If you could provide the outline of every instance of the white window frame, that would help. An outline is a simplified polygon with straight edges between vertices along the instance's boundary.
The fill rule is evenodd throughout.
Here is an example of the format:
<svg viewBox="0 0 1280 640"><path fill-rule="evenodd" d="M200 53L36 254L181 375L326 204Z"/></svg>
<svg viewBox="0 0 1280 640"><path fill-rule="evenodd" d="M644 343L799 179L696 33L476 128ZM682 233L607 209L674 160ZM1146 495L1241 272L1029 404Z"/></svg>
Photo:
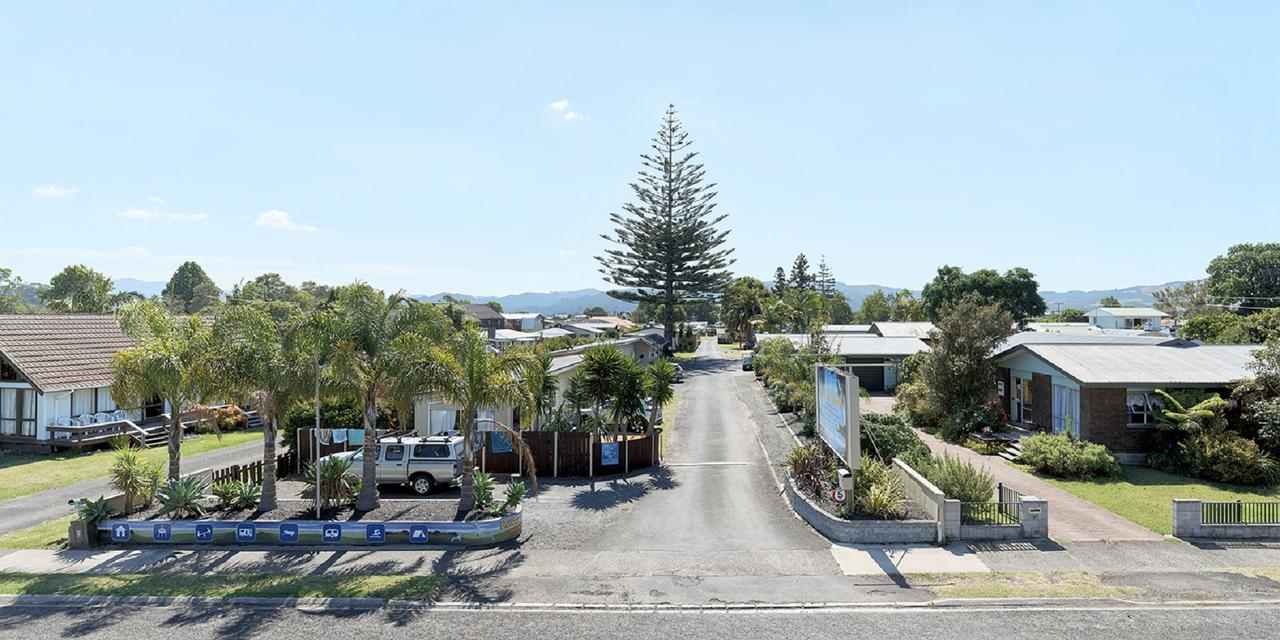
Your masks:
<svg viewBox="0 0 1280 640"><path fill-rule="evenodd" d="M1126 425L1135 428L1151 428L1156 426L1158 422L1158 411L1164 406L1154 391L1146 390L1132 390L1126 389ZM1136 413L1131 409L1135 406L1132 400L1135 396L1143 396L1144 410ZM1136 415L1143 415L1143 421L1135 422L1132 418Z"/></svg>

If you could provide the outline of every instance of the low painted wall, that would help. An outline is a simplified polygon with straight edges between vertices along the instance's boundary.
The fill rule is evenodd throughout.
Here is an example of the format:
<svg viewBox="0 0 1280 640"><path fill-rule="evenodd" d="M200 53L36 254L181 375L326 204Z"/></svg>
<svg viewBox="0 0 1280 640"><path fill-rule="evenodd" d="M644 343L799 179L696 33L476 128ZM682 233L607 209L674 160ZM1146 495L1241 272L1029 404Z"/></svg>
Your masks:
<svg viewBox="0 0 1280 640"><path fill-rule="evenodd" d="M434 545L487 546L515 539L522 533L522 510L501 518L470 522L346 521L324 521L302 520L280 521L138 520L104 520L96 526L96 542L105 545L173 545L190 546L213 545L264 545L275 546L306 545L323 546L328 545L361 546L430 544Z"/></svg>
<svg viewBox="0 0 1280 640"><path fill-rule="evenodd" d="M1172 503L1172 514L1173 536L1181 538L1195 538L1249 540L1280 540L1280 525L1258 524L1201 524L1201 500L1174 499Z"/></svg>
<svg viewBox="0 0 1280 640"><path fill-rule="evenodd" d="M788 475L786 490L791 507L815 529L834 542L857 544L932 543L937 539L938 523L933 520L845 520L829 515L799 490Z"/></svg>

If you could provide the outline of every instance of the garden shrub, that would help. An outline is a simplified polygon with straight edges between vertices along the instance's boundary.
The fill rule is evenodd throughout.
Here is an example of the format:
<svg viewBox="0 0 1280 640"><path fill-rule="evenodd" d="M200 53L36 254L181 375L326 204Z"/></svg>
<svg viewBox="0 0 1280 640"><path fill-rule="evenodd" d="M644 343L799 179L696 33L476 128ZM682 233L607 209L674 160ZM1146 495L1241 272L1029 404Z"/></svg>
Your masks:
<svg viewBox="0 0 1280 640"><path fill-rule="evenodd" d="M217 497L223 509L247 509L256 506L261 499L262 491L260 485L250 482L232 480L215 483L211 490L212 494Z"/></svg>
<svg viewBox="0 0 1280 640"><path fill-rule="evenodd" d="M232 405L228 405L214 410L212 418L216 423L220 432L227 432L243 430L247 427L248 421L247 415L239 407Z"/></svg>
<svg viewBox="0 0 1280 640"><path fill-rule="evenodd" d="M821 497L831 484L831 474L835 467L833 458L820 443L797 445L790 450L784 460L789 473L799 489L813 496Z"/></svg>
<svg viewBox="0 0 1280 640"><path fill-rule="evenodd" d="M124 512L129 513L135 508L150 505L163 476L161 464L146 461L130 439L122 442L116 442L115 456L109 471L110 486L124 496Z"/></svg>
<svg viewBox="0 0 1280 640"><path fill-rule="evenodd" d="M1165 471L1226 483L1245 485L1271 485L1280 483L1280 463L1263 452L1256 442L1228 431L1206 431L1188 435L1177 444L1176 455L1157 457L1153 462Z"/></svg>
<svg viewBox="0 0 1280 640"><path fill-rule="evenodd" d="M904 423L901 417L891 414L870 413L863 416L861 420L861 446L864 456L873 456L888 465L896 457L913 466L918 461L927 459L929 455L928 446L908 427Z"/></svg>
<svg viewBox="0 0 1280 640"><path fill-rule="evenodd" d="M161 506L155 517L169 516L176 519L180 519L195 516L205 517L206 513L201 501L207 498L208 485L205 481L195 476L190 476L177 480L171 480L159 488L157 492L157 498Z"/></svg>
<svg viewBox="0 0 1280 640"><path fill-rule="evenodd" d="M941 421L939 436L949 442L964 442L971 434L986 430L998 429L1003 423L1001 412L997 403L993 402L987 402L957 409Z"/></svg>
<svg viewBox="0 0 1280 640"><path fill-rule="evenodd" d="M945 453L940 457L935 457L917 469L935 486L948 497L963 502L991 502L995 489L995 483L991 474L984 469L980 469L960 458Z"/></svg>
<svg viewBox="0 0 1280 640"><path fill-rule="evenodd" d="M1121 469L1116 460L1104 446L1075 439L1063 434L1037 434L1021 440L1022 453L1019 460L1039 472L1056 477L1076 479L1095 477L1115 477L1121 473Z"/></svg>
<svg viewBox="0 0 1280 640"><path fill-rule="evenodd" d="M361 477L353 467L350 457L331 457L319 460L319 489L320 507L326 508L334 504L348 504L354 500L361 487ZM303 472L305 488L301 497L314 499L317 494L316 478L318 469L311 463L306 463Z"/></svg>
<svg viewBox="0 0 1280 640"><path fill-rule="evenodd" d="M855 487L853 501L858 511L870 517L882 519L895 519L903 516L906 498L900 479L886 463L864 458L862 464L855 474Z"/></svg>
<svg viewBox="0 0 1280 640"><path fill-rule="evenodd" d="M78 518L92 527L101 521L112 517L116 512L114 508L105 497L101 496L95 500L86 500L81 503L77 510Z"/></svg>

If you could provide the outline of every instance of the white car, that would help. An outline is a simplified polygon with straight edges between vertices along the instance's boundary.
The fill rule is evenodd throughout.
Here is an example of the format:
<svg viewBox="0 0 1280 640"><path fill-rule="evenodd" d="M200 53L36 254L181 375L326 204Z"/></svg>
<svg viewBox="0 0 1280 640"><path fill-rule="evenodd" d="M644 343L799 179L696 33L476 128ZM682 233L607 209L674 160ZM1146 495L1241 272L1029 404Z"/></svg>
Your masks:
<svg viewBox="0 0 1280 640"><path fill-rule="evenodd" d="M440 486L450 486L460 481L463 469L463 437L456 435L438 435L426 437L383 438L377 445L376 478L378 484L408 485L418 495L427 495ZM354 451L334 454L326 458L348 458L357 473L363 462L363 448Z"/></svg>

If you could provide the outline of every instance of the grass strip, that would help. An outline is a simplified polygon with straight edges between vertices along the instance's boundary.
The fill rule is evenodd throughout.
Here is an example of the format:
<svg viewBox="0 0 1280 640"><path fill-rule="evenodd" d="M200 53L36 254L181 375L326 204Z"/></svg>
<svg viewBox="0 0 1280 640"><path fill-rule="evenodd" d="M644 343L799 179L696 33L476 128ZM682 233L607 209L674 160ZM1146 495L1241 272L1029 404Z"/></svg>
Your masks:
<svg viewBox="0 0 1280 640"><path fill-rule="evenodd" d="M69 515L64 517L10 532L0 536L0 548L11 549L61 550L67 548L68 529L73 516Z"/></svg>
<svg viewBox="0 0 1280 640"><path fill-rule="evenodd" d="M1131 586L1117 586L1104 584L1099 575L1084 572L1030 573L1012 573L931 574L914 574L906 577L911 587L927 589L942 598L1002 598L1025 599L1121 598L1129 598L1142 595L1143 589Z"/></svg>
<svg viewBox="0 0 1280 640"><path fill-rule="evenodd" d="M46 574L0 573L0 593L8 595L151 596L238 597L269 597L292 598L323 597L360 597L421 600L433 598L448 580L443 575L312 575L298 576L263 574L218 574L214 575L176 574Z"/></svg>

